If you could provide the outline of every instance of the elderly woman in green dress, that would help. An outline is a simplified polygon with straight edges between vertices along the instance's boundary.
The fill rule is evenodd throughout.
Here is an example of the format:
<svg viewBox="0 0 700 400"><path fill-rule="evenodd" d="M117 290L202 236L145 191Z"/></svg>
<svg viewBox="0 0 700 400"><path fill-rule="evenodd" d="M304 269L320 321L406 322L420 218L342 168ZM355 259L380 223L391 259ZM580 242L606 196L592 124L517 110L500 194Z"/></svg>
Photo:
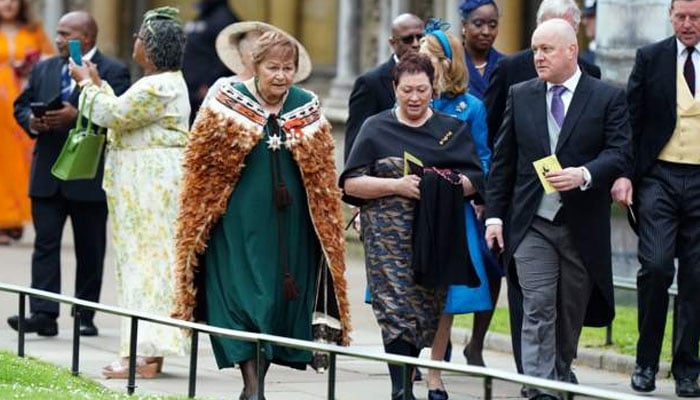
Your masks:
<svg viewBox="0 0 700 400"><path fill-rule="evenodd" d="M313 93L292 85L310 73L308 59L300 59L301 46L296 40L278 31L268 31L258 39L252 51L254 78L241 82L224 84L197 116L185 154L185 171L177 238L177 301L174 316L187 320L205 320L212 326L312 340L312 314L316 311L325 311L334 317L338 331L336 343L348 343L349 315L346 289L340 192L336 185L334 146L329 124L320 112L318 99ZM240 399L263 399L263 394L257 383L256 344L211 335L214 352L219 369L240 365L244 386ZM270 362L302 369L313 360L311 352L265 344L262 370L266 371ZM317 299L318 286L331 288L325 302ZM328 304L327 310L317 310L319 304Z"/></svg>
<svg viewBox="0 0 700 400"><path fill-rule="evenodd" d="M146 13L141 28L135 36L133 58L143 69L145 75L120 96L116 96L107 82L100 80L94 64L84 60L83 66L70 64L71 74L82 89L80 101L87 104L94 102L92 120L98 125L109 128L103 186L106 193L111 222L111 236L114 246L119 304L124 308L163 315L170 314L174 297L175 229L182 171L181 167L184 148L187 141L190 109L185 81L180 70L185 38L175 8L159 8ZM187 354L189 341L179 329L141 321L138 329L136 371L138 376L149 378L160 372L163 356ZM110 378L126 378L130 331L129 320L123 319L119 352L121 359L104 368L103 375Z"/></svg>

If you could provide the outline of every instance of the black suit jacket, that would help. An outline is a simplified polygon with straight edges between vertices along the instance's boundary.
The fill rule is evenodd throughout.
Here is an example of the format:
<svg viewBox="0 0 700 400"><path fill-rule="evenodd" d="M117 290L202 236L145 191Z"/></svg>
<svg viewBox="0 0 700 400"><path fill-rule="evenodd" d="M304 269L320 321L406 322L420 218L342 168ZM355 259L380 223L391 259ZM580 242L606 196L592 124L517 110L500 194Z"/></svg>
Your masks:
<svg viewBox="0 0 700 400"><path fill-rule="evenodd" d="M392 71L395 63L393 54L388 61L367 72L356 79L349 101L348 119L346 125L346 130L344 150L344 158L347 159L355 139L362 125L367 118L392 107L395 103L395 96L392 79Z"/></svg>
<svg viewBox="0 0 700 400"><path fill-rule="evenodd" d="M638 49L634 66L629 78L627 94L630 112L630 119L633 135L633 150L634 158L633 167L625 174L636 182L646 174L657 158L659 154L670 138L675 128L677 113L676 71L677 65L677 44L675 35L659 42Z"/></svg>
<svg viewBox="0 0 700 400"><path fill-rule="evenodd" d="M576 189L561 193L564 214L575 243L595 286L586 317L586 324L592 326L604 326L614 318L614 308L611 261L610 226L610 188L613 181L619 176L629 163L630 129L624 91L582 73L566 115L557 144L556 154L563 168L574 166L585 166L591 173L592 187L584 191ZM505 225L505 262L509 261L531 225L544 192L532 163L551 154L547 122L546 83L536 78L511 87L487 185L487 218L501 218Z"/></svg>
<svg viewBox="0 0 700 400"><path fill-rule="evenodd" d="M484 96L484 103L487 110L487 121L489 140L489 145L493 149L498 131L503 120L503 114L505 109L508 90L512 85L538 77L534 63L534 55L530 48L514 54L500 59L493 71L489 79L489 85ZM579 57L578 62L580 67L583 72L598 79L602 76L600 68L586 61Z"/></svg>
<svg viewBox="0 0 700 400"><path fill-rule="evenodd" d="M60 152L67 137L69 129L52 130L38 135L31 133L29 127L29 120L31 113L29 106L31 102L48 102L60 95L61 70L65 61L57 56L43 61L36 65L31 72L28 82L23 91L14 103L14 117L29 136L36 139L31 170L29 193L30 197L51 197L60 192L68 199L78 201L105 201L105 194L101 187L103 174L103 157L96 178L90 180L62 181L54 177L51 173L51 169ZM130 86L130 78L128 69L124 64L103 55L98 50L91 60L97 67L102 79L107 81L112 87L117 95L123 93ZM78 104L79 92L77 88L72 93L68 101L77 108Z"/></svg>

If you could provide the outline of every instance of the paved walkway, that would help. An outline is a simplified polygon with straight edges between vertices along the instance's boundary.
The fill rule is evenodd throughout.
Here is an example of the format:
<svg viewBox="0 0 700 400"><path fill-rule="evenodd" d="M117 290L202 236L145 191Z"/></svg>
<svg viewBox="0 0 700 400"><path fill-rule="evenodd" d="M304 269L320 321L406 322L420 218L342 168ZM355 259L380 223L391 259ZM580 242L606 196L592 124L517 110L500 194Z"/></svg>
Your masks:
<svg viewBox="0 0 700 400"><path fill-rule="evenodd" d="M386 365L376 362L338 358L337 398L345 400L389 399L389 381ZM119 322L117 317L97 314L96 321L101 336L81 339L80 369L83 375L95 379L106 386L125 392L126 380L106 380L100 376L101 367L114 360L118 344ZM326 375L318 375L312 369L304 372L273 366L266 382L268 400L299 400L326 399ZM364 268L360 260L348 260L349 293L354 328L353 346L378 352L382 351L380 334L369 307L362 303L364 288ZM233 370L217 370L208 338L204 334L200 343L199 372L197 386L197 398L220 399L237 399L242 387L239 371ZM41 338L34 335L27 335L26 354L67 367L71 364L71 322L68 307L63 307L59 321L60 333L56 338ZM0 282L29 286L32 232L28 232L22 242L14 246L0 248ZM187 393L188 357L165 359L163 376L150 380L137 380L137 393L183 395ZM628 375L578 365L576 372L581 384L630 393ZM480 380L449 373L444 379L451 399L474 399L483 397L483 386ZM0 349L16 351L16 333L9 328L4 321L6 317L17 313L17 297L0 292ZM63 248L63 285L65 294L72 294L75 266L71 241L71 231L66 229L66 243ZM115 281L111 253L108 252L102 298L103 303L116 305ZM487 366L508 371L515 371L510 354L489 350L484 354ZM519 386L495 381L494 398L519 398ZM654 397L673 398L673 382L661 379ZM420 382L414 389L419 399L426 399L428 390ZM463 333L455 332L452 340L461 344ZM453 362L464 363L461 352L457 351ZM503 337L492 339L492 343L505 342ZM427 351L421 356L426 357Z"/></svg>

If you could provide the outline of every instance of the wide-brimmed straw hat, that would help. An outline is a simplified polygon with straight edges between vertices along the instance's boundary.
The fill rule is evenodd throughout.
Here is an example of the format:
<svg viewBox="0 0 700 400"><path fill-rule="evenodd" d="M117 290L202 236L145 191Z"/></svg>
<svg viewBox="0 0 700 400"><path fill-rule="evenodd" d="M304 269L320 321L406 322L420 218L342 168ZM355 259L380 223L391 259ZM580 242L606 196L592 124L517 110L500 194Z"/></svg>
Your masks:
<svg viewBox="0 0 700 400"><path fill-rule="evenodd" d="M299 56L298 67L294 77L294 83L300 82L308 78L312 70L312 64L308 53L302 44L291 35L284 31L272 25L258 21L245 21L231 24L224 28L217 36L215 45L218 56L223 63L232 71L238 74L242 72L245 68L241 60L241 56L238 46L238 42L245 33L256 31L260 31L265 32L271 30L281 33L291 40L297 46Z"/></svg>

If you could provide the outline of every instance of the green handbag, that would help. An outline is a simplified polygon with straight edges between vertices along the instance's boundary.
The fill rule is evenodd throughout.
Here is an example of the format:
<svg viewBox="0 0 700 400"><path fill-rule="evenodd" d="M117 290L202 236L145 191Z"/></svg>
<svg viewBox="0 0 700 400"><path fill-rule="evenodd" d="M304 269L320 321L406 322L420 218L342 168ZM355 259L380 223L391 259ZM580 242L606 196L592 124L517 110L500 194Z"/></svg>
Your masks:
<svg viewBox="0 0 700 400"><path fill-rule="evenodd" d="M79 115L76 126L70 130L68 136L58 157L51 170L52 174L59 179L66 181L85 179L93 179L97 172L103 150L104 144L106 138L103 127L93 130L93 124L91 118L96 94L90 103L88 113L88 123L85 129L82 122L83 109L85 105L84 100L79 107Z"/></svg>

